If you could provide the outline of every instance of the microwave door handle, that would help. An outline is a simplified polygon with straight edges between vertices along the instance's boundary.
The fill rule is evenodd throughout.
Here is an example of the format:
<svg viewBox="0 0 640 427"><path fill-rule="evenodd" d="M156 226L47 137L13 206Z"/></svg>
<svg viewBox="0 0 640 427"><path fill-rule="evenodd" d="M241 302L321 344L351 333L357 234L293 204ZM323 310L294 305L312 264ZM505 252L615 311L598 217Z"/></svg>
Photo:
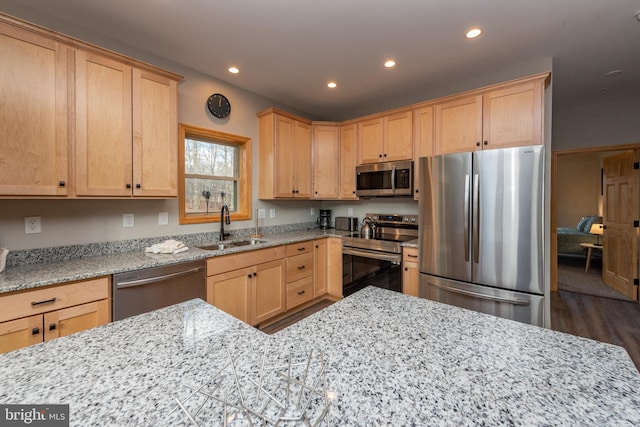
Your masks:
<svg viewBox="0 0 640 427"><path fill-rule="evenodd" d="M395 193L396 191L396 187L395 183L396 177L396 166L394 165L392 166L391 177L391 182L392 192Z"/></svg>
<svg viewBox="0 0 640 427"><path fill-rule="evenodd" d="M464 206L464 241L465 257L465 261L468 262L469 260L470 245L469 238L469 218L470 196L470 176L465 174Z"/></svg>

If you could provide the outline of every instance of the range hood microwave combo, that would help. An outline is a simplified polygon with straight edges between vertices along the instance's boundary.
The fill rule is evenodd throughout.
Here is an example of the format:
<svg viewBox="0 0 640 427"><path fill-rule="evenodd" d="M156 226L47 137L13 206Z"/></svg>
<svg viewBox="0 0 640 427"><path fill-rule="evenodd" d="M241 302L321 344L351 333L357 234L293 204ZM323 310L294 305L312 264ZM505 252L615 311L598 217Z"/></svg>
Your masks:
<svg viewBox="0 0 640 427"><path fill-rule="evenodd" d="M380 197L403 196L413 196L413 161L394 161L356 166L356 195L360 197Z"/></svg>

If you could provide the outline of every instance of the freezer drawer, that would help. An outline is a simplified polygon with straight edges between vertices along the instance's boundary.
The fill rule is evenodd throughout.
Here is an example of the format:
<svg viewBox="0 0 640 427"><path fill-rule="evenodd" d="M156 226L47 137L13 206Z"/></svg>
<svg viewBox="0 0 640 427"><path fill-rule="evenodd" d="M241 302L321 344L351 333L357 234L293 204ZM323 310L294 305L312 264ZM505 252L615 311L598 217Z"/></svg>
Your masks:
<svg viewBox="0 0 640 427"><path fill-rule="evenodd" d="M419 287L419 297L505 318L542 327L544 320L543 311L543 296L511 291L436 277L421 273Z"/></svg>

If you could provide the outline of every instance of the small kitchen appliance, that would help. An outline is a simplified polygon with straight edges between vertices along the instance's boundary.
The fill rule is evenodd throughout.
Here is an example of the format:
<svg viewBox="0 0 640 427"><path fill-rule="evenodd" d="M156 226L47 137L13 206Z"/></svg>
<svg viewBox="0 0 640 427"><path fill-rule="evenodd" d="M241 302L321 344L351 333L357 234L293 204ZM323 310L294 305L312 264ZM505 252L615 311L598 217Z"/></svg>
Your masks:
<svg viewBox="0 0 640 427"><path fill-rule="evenodd" d="M317 218L317 223L320 229L327 229L331 228L331 210L327 209L320 209L320 215L318 219Z"/></svg>
<svg viewBox="0 0 640 427"><path fill-rule="evenodd" d="M336 216L335 219L335 229L345 231L358 231L358 217L340 217Z"/></svg>

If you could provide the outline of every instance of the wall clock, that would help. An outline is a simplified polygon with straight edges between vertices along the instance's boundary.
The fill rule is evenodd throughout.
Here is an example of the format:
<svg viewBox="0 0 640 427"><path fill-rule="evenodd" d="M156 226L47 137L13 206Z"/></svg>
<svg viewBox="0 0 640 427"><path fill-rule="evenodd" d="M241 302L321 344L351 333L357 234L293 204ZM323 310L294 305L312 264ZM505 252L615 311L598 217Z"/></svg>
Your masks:
<svg viewBox="0 0 640 427"><path fill-rule="evenodd" d="M223 95L218 93L215 93L208 98L207 102L207 106L212 115L218 118L224 118L230 115L231 107L229 100Z"/></svg>

